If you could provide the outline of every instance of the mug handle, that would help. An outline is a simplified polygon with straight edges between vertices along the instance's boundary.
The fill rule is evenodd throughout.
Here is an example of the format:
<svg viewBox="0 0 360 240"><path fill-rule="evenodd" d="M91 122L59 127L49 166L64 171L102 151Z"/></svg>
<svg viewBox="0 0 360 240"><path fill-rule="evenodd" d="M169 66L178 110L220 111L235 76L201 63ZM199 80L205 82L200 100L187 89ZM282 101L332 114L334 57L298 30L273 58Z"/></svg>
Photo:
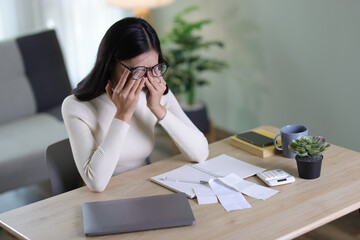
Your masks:
<svg viewBox="0 0 360 240"><path fill-rule="evenodd" d="M277 144L277 139L280 135L281 137L281 134L280 134L276 135L276 137L274 139L274 145L277 150L279 150L283 151L283 147L278 147Z"/></svg>

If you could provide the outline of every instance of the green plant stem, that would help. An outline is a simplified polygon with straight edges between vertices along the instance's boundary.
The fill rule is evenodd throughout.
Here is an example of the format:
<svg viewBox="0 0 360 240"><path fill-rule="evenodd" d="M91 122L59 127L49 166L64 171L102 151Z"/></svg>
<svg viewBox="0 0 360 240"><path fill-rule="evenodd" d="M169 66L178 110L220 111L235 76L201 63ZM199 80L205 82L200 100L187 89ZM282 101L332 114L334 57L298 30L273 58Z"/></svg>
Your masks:
<svg viewBox="0 0 360 240"><path fill-rule="evenodd" d="M195 75L194 77L193 73L194 75L194 70L191 62L190 61L187 67L188 69L190 83L189 90L187 96L187 101L189 106L191 106L194 104L196 81ZM187 51L187 58L190 59L192 54L190 51Z"/></svg>
<svg viewBox="0 0 360 240"><path fill-rule="evenodd" d="M190 82L190 86L187 96L187 101L189 106L192 106L194 104L195 90L195 80L193 80Z"/></svg>

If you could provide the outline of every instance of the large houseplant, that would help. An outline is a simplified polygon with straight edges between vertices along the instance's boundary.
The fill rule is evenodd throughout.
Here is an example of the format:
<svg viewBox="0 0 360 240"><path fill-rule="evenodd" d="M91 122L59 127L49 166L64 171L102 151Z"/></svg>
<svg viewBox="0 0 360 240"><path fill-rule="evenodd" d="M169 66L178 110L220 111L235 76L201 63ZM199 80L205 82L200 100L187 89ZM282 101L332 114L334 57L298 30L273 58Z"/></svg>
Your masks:
<svg viewBox="0 0 360 240"><path fill-rule="evenodd" d="M323 137L317 136L303 136L293 140L289 145L289 150L296 154L295 158L297 162L298 172L300 177L306 179L314 179L320 176L321 169L321 165L324 151L328 149L330 146Z"/></svg>
<svg viewBox="0 0 360 240"><path fill-rule="evenodd" d="M192 22L185 19L185 15L199 9L197 6L191 6L180 12L174 17L172 27L160 40L163 47L163 51L164 57L170 66L165 76L167 84L173 93L181 99L180 96L185 96L185 101L181 101L182 107L187 115L198 128L205 134L212 132L205 105L201 103L196 102L196 87L205 85L209 82L203 77L202 73L210 71L217 72L226 66L225 62L213 58L205 57L206 50L212 47L223 47L223 43L219 41L206 41L199 33L202 29L204 25L210 24L212 20L208 19ZM207 139L210 141L214 141L214 139Z"/></svg>
<svg viewBox="0 0 360 240"><path fill-rule="evenodd" d="M205 41L202 36L197 33L201 30L203 26L211 23L211 19L206 19L194 22L187 21L184 16L198 9L198 6L191 6L182 11L175 16L173 20L173 27L161 38L161 42L164 52L164 57L170 66L166 74L166 81L168 86L175 95L184 94L186 95L186 103L190 106L194 105L196 98L196 87L205 85L209 82L201 76L203 72L212 71L217 72L226 66L225 62L217 59L209 58L204 56L205 51L214 46L223 47L223 43L220 41Z"/></svg>

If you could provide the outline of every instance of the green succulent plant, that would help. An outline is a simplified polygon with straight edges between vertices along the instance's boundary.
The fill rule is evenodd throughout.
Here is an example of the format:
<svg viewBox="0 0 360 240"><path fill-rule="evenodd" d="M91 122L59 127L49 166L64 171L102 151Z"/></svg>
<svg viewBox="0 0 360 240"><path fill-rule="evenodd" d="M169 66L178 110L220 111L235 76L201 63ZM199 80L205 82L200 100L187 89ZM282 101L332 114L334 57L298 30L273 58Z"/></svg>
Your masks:
<svg viewBox="0 0 360 240"><path fill-rule="evenodd" d="M301 157L320 155L322 155L326 149L327 150L330 146L331 145L327 143L324 137L318 136L302 136L292 141L289 145L289 147L290 151L296 154Z"/></svg>

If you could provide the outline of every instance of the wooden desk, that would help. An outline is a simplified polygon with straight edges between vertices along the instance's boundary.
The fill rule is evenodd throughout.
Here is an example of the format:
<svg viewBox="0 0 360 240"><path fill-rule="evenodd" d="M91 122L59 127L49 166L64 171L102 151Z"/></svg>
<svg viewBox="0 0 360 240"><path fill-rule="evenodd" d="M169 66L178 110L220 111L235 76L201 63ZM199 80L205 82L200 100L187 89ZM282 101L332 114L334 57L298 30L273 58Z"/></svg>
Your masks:
<svg viewBox="0 0 360 240"><path fill-rule="evenodd" d="M291 239L309 231L360 208L360 153L333 145L325 154L320 178L313 180L299 179L295 160L279 156L263 159L250 154L230 145L228 138L210 145L210 158L224 153L247 162L269 169L279 168L283 169L296 177L296 183L275 187L280 192L274 196L264 201L246 197L252 208L227 213L220 204L198 205L196 200L189 200L196 219L196 224L192 226L97 237L91 239L179 239L231 239ZM106 190L102 193L92 193L85 187L1 214L0 219L0 226L6 229L20 238L41 239L84 239L82 211L81 206L83 202L109 200L171 193L171 191L150 181L150 177L181 166L186 163L182 156L178 155L112 178ZM278 133L279 129L271 127L262 127L270 131ZM247 179L260 184L263 183L255 177Z"/></svg>

